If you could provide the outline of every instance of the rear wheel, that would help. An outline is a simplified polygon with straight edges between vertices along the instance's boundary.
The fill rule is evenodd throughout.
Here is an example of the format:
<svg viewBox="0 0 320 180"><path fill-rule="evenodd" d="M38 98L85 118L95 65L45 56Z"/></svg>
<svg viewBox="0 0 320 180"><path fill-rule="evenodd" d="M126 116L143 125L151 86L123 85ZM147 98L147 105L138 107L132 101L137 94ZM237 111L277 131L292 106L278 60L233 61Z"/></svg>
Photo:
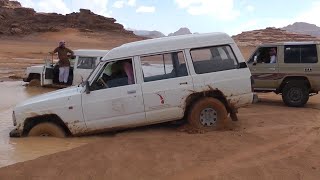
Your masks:
<svg viewBox="0 0 320 180"><path fill-rule="evenodd" d="M302 107L308 102L309 98L309 88L308 88L306 83L302 81L289 81L284 87L282 91L282 97L283 101L287 106L292 107Z"/></svg>
<svg viewBox="0 0 320 180"><path fill-rule="evenodd" d="M195 103L192 107L189 113L188 117L188 121L192 127L196 128L196 129L208 131L209 130L215 130L220 129L224 127L225 121L227 118L228 113L224 104L220 101L214 98L210 98L208 97L200 100Z"/></svg>
<svg viewBox="0 0 320 180"><path fill-rule="evenodd" d="M36 125L29 131L28 136L39 136L56 137L61 138L66 137L66 134L64 130L59 126L53 123L48 122L44 122Z"/></svg>

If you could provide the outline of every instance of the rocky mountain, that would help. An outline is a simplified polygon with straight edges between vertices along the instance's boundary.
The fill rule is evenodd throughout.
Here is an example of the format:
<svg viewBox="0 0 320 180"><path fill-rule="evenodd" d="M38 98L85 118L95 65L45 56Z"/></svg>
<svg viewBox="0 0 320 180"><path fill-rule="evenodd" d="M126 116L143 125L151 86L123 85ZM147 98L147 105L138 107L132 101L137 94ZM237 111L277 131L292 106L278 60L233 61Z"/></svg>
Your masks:
<svg viewBox="0 0 320 180"><path fill-rule="evenodd" d="M239 46L256 46L262 43L282 42L293 41L320 41L320 38L315 37L310 35L297 33L288 32L288 31L276 28L272 28L268 27L270 28L263 29L244 32L235 36L231 36Z"/></svg>
<svg viewBox="0 0 320 180"><path fill-rule="evenodd" d="M287 30L287 31L296 33L307 34L314 36L320 37L320 27L316 26L316 25L303 22L297 22L291 25L285 26L287 27L282 28L283 30Z"/></svg>
<svg viewBox="0 0 320 180"><path fill-rule="evenodd" d="M167 36L176 36L181 35L192 34L190 30L189 29L184 27L185 28L181 28L177 31L173 33L171 33Z"/></svg>
<svg viewBox="0 0 320 180"><path fill-rule="evenodd" d="M19 2L6 0L0 0L0 36L25 35L40 32L53 32L58 31L65 28L73 28L78 29L82 31L92 31L96 32L103 31L101 32L107 31L120 32L134 35L132 32L125 30L121 24L116 23L116 20L112 18L109 18L95 14L89 10L84 9L80 9L80 12L63 15L55 13L37 13L34 9L21 7L21 5Z"/></svg>
<svg viewBox="0 0 320 180"><path fill-rule="evenodd" d="M165 37L165 36L162 32L156 31L139 30L138 30L132 30L135 35L147 38L156 38Z"/></svg>
<svg viewBox="0 0 320 180"><path fill-rule="evenodd" d="M11 8L20 8L21 6L21 4L19 2L15 1L4 0L0 0L0 7Z"/></svg>

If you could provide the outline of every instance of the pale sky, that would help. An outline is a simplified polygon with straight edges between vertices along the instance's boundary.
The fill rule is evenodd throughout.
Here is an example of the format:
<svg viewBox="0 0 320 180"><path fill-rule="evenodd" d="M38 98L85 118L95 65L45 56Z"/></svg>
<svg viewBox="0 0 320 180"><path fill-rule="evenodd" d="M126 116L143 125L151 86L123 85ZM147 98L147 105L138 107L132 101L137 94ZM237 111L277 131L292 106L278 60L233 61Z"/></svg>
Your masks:
<svg viewBox="0 0 320 180"><path fill-rule="evenodd" d="M64 14L79 10L81 8L89 9L98 14L115 18L117 22L122 24L127 28L142 30L157 30L167 34L175 31L182 27L187 27L193 32L205 33L206 32L225 32L230 35L234 35L243 31L266 28L267 27L282 27L297 22L307 22L320 26L320 0L240 0L18 0L24 6L33 8L37 11L44 12L55 12Z"/></svg>

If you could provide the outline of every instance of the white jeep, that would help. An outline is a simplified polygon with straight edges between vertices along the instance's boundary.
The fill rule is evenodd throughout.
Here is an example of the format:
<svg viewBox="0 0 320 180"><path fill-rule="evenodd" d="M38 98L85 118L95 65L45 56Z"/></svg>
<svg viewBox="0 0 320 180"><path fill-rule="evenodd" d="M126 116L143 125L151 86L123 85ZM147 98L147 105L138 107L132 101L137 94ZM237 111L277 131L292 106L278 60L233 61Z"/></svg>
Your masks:
<svg viewBox="0 0 320 180"><path fill-rule="evenodd" d="M71 135L75 136L100 132L111 130L127 128L185 119L196 129L205 130L217 129L227 118L229 113L232 120L237 120L236 115L238 108L251 104L253 100L251 74L243 57L234 41L227 35L223 33L211 33L207 34L187 35L147 40L125 44L109 51L85 82L78 86L64 89L32 98L16 106L13 112L13 122L16 127L9 135L16 137L25 136L37 136L46 135L60 137Z"/></svg>
<svg viewBox="0 0 320 180"><path fill-rule="evenodd" d="M80 49L74 51L74 58L70 60L71 62L71 66L69 78L68 83L70 85L79 85L82 81L87 79L89 75L103 57L107 54L108 50L92 50ZM49 86L58 86L59 82L58 78L59 76L59 64L55 65L53 59L45 58L45 65L32 66L27 68L26 71L25 78L23 78L23 81L34 85Z"/></svg>

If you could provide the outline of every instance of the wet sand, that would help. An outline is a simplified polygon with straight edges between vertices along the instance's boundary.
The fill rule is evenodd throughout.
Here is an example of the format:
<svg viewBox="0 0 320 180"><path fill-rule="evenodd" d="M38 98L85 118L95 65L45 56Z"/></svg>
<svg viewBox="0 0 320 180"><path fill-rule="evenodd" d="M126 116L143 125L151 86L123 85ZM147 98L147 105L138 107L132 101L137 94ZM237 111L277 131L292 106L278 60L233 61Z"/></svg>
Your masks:
<svg viewBox="0 0 320 180"><path fill-rule="evenodd" d="M70 149L81 146L99 139L98 137L70 138L65 139L49 138L9 138L9 132L14 128L12 122L12 109L15 105L32 96L55 90L54 89L34 87L25 87L23 82L12 81L14 82L0 82L0 100L0 118L0 167L2 167L16 163L34 159L44 155L52 154L58 152Z"/></svg>
<svg viewBox="0 0 320 180"><path fill-rule="evenodd" d="M12 105L1 104L0 117L4 117L1 122L1 131L0 161L2 166L31 159L32 160L5 167L0 169L0 179L83 179L267 179L286 179L290 180L299 179L320 179L320 96L312 97L306 108L290 108L283 105L280 96L270 94L260 94L261 103L239 110L239 122L230 122L228 129L204 134L190 134L179 132L175 126L162 125L132 129L103 137L73 138L66 139L36 138L8 139L7 134L11 125L10 109ZM2 97L16 94L25 98L34 94L30 94L16 82L0 84L3 92L13 93ZM20 100L12 99L12 104ZM53 154L46 156L42 155Z"/></svg>

